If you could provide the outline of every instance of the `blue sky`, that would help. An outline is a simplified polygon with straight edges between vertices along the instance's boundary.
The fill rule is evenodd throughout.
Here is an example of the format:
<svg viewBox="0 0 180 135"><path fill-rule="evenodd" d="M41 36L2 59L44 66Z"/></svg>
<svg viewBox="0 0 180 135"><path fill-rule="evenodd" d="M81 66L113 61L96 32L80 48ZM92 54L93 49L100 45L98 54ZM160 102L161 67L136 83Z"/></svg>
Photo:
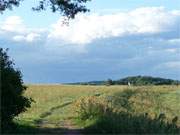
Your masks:
<svg viewBox="0 0 180 135"><path fill-rule="evenodd" d="M121 11L125 11L130 10L141 7L158 7L162 6L166 8L171 10L180 9L180 1L178 0L170 0L172 1L166 0L92 0L92 1L87 3L87 7L91 10L91 14L93 12L103 13L107 13L116 12L117 10ZM48 11L42 12L32 12L31 7L35 7L38 3L38 1L36 0L26 0L24 1L23 1L19 8L15 8L15 10L11 11L7 11L4 13L0 19L3 19L8 16L15 15L21 16L26 23L28 25L36 27L46 27L48 26L59 19L59 17L60 17L58 13L55 14Z"/></svg>
<svg viewBox="0 0 180 135"><path fill-rule="evenodd" d="M75 19L70 21L68 26L63 25L62 22L63 18L57 13L55 14L48 11L37 13L31 11L31 7L36 5L37 1L27 0L18 8L16 8L12 11L7 11L2 14L0 20L0 46L10 49L9 53L16 63L16 67L21 69L25 83L52 83L73 82L97 80L104 80L108 78L117 79L127 76L136 75L145 75L158 76L167 78L180 79L180 0L175 0L170 1L168 0L115 0L111 1L107 0L93 0L87 4L91 11L90 13L84 14L79 14Z"/></svg>

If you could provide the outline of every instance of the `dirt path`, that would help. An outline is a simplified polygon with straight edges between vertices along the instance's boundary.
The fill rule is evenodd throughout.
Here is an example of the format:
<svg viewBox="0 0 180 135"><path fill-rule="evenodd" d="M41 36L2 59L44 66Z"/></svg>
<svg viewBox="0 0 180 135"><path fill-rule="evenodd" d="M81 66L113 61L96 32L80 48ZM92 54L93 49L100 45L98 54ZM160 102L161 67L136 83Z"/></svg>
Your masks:
<svg viewBox="0 0 180 135"><path fill-rule="evenodd" d="M78 126L73 123L71 123L73 122L69 120L65 120L64 123L64 125L63 125L65 129L66 129L68 130L64 133L67 135L82 135L82 130L84 129L77 127Z"/></svg>
<svg viewBox="0 0 180 135"><path fill-rule="evenodd" d="M53 134L57 134L72 135L82 135L83 128L80 128L70 120L68 119L69 120L65 120L58 122L60 123L53 123L48 121L42 120L40 124L39 122L37 125L39 132L40 133Z"/></svg>
<svg viewBox="0 0 180 135"><path fill-rule="evenodd" d="M79 128L72 120L67 118L67 119L57 122L56 123L52 121L48 121L46 118L51 115L53 115L54 111L55 111L64 107L71 104L72 102L73 101L69 102L68 102L58 106L51 108L50 111L48 111L40 115L40 119L36 120L36 125L38 128L40 133L57 134L74 135L82 135L83 128Z"/></svg>

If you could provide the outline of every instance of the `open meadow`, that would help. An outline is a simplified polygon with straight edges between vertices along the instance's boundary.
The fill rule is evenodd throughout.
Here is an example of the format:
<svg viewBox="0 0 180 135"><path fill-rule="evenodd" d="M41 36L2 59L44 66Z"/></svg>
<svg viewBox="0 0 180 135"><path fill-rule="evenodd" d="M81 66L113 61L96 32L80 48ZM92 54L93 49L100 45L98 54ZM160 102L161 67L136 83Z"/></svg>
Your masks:
<svg viewBox="0 0 180 135"><path fill-rule="evenodd" d="M0 135L4 134L21 135L35 135L62 134L69 135L96 134L151 135L158 134L167 135L180 135L180 0L0 0L0 111Z"/></svg>
<svg viewBox="0 0 180 135"><path fill-rule="evenodd" d="M108 86L91 86L69 85L28 85L27 84L28 88L24 94L29 97L31 97L34 101L31 108L14 119L15 122L18 123L17 132L40 133L77 133L77 134L89 132L92 133L133 133L148 133L152 131L152 134L155 128L157 133L169 132L170 133L179 133L180 123L180 86ZM107 119L104 118L109 117L108 123L111 123L106 125ZM141 128L145 129L139 129L138 124L142 124ZM137 127L133 128L135 124ZM108 126L109 130L106 130Z"/></svg>

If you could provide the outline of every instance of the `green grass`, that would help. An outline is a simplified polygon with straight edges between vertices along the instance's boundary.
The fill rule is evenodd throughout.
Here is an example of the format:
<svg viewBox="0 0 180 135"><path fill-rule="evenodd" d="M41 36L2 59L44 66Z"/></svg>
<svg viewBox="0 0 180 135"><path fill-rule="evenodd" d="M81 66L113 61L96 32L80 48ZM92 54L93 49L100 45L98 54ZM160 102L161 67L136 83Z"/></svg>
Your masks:
<svg viewBox="0 0 180 135"><path fill-rule="evenodd" d="M15 122L16 122L22 125L26 125L31 126L35 128L39 126L46 128L63 128L63 122L67 120L72 120L76 119L78 124L77 115L75 113L75 109L73 105L75 101L82 97L86 97L96 95L106 98L107 97L116 97L122 93L128 88L136 93L130 97L127 102L131 104L131 108L133 108L133 113L139 114L144 112L153 113L158 113L156 114L165 113L170 121L175 115L180 118L180 86L143 86L137 87L139 86L134 87L122 86L92 86L60 85L29 85L25 95L34 99L36 103L32 103L32 107L25 112L21 114L15 118ZM88 120L83 123L84 125L89 126L95 123L95 120ZM78 125L82 127L82 121ZM178 121L178 126L180 126L180 121Z"/></svg>
<svg viewBox="0 0 180 135"><path fill-rule="evenodd" d="M106 94L110 92L115 91L121 90L125 87L112 86L114 87L98 86L77 86L49 85L28 85L28 88L25 94L26 96L31 97L35 100L35 103L33 103L31 108L27 111L19 116L18 119L20 120L32 122L41 118L41 115L50 111L52 110L50 109L57 108L52 111L53 115L49 115L43 119L45 119L51 121L53 120L58 121L68 117L73 117L74 115L72 112L71 108L71 104L62 107L58 107L68 102L71 102L76 100L81 97L88 96L90 96L98 93L102 94Z"/></svg>

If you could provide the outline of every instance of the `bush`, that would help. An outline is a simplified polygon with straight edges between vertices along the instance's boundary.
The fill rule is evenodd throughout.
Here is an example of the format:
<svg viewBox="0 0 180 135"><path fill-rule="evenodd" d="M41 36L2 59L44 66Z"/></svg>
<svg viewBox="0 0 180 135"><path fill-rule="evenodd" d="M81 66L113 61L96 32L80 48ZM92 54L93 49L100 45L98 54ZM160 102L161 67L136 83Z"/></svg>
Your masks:
<svg viewBox="0 0 180 135"><path fill-rule="evenodd" d="M119 108L116 108L110 103L105 99L101 97L96 97L92 96L90 97L85 97L79 100L75 103L75 109L78 115L78 117L83 123L84 121L86 126L85 129L85 133L103 133L114 134L125 133L138 134L161 133L176 133L176 134L180 133L180 129L177 125L178 116L177 118L177 116L172 119L172 121L170 121L166 118L165 114L160 114L159 116L155 114L155 117L150 116L148 113L141 114L143 113L136 114L127 111L123 106ZM125 98L127 98L126 101L132 96L130 91L127 91L127 93L122 95ZM96 121L89 125L86 121L87 120L94 120ZM124 103L124 99L123 98L123 103ZM123 105L127 105L127 104L123 104Z"/></svg>
<svg viewBox="0 0 180 135"><path fill-rule="evenodd" d="M0 66L1 72L0 70L1 76L1 125L3 130L5 130L10 127L8 127L12 122L13 118L22 112L26 111L27 108L29 108L32 101L32 99L27 98L22 95L26 88L23 84L21 72L13 67L14 63L10 60L8 55L7 54L7 50L4 51L1 47L0 49L0 58L1 68Z"/></svg>
<svg viewBox="0 0 180 135"><path fill-rule="evenodd" d="M75 107L74 111L75 110L77 114L79 119L83 120L97 118L95 117L103 116L103 115L108 113L111 110L109 106L108 108L108 104L103 98L99 98L94 96L89 96L91 97L86 97L82 98L77 101L76 100L74 107Z"/></svg>
<svg viewBox="0 0 180 135"><path fill-rule="evenodd" d="M124 112L121 112L117 113L113 112L110 114L102 116L104 117L99 117L94 124L87 127L86 128L86 132L91 133L102 133L121 134L119 133L128 134L158 134L176 134L180 133L180 129L175 122L168 122L166 118L161 117L162 114L159 115L154 118L152 118L147 114L145 114L135 115ZM176 118L175 116L174 120Z"/></svg>

